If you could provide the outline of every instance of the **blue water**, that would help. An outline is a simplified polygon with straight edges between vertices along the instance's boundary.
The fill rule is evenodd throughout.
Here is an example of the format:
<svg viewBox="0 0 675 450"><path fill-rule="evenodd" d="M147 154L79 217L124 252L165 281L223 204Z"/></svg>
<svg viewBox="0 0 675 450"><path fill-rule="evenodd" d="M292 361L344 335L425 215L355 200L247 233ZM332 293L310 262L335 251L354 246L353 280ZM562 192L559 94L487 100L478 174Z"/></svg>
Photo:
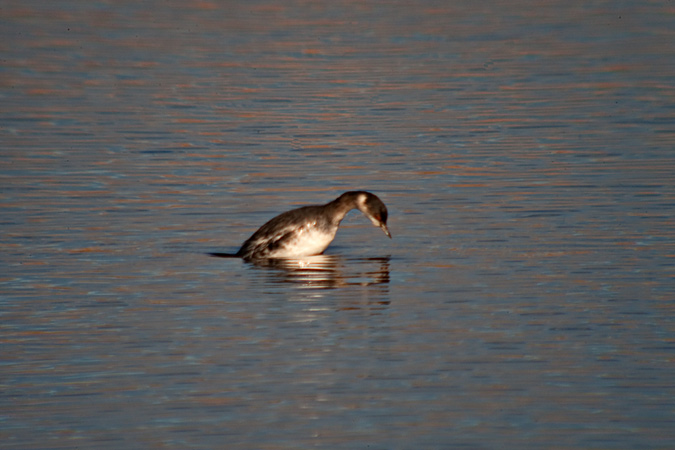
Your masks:
<svg viewBox="0 0 675 450"><path fill-rule="evenodd" d="M2 5L0 91L0 245L0 440L2 449L214 449L429 449L450 448L661 449L675 446L675 321L675 12L668 2L439 2L394 3L330 2L8 2ZM266 220L293 207L327 202L353 188L373 191L388 205L391 241L358 212L350 212L325 256L262 266L207 256L208 251L232 252Z"/></svg>

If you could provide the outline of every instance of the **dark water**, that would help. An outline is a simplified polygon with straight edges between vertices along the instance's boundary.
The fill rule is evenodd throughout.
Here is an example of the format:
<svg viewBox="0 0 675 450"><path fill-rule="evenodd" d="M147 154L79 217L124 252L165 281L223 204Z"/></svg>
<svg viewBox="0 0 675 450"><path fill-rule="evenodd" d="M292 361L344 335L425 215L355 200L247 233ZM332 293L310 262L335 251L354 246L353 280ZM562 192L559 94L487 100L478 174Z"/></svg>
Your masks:
<svg viewBox="0 0 675 450"><path fill-rule="evenodd" d="M1 270L0 281L0 447L10 449L213 449L296 449L585 448L658 449L675 447L675 45L675 5L664 1L434 2L66 2L4 1L0 11ZM262 267L205 255L211 251L232 251L263 222L288 208L330 200L352 188L379 194L390 210L391 241L359 214L351 212L326 256Z"/></svg>

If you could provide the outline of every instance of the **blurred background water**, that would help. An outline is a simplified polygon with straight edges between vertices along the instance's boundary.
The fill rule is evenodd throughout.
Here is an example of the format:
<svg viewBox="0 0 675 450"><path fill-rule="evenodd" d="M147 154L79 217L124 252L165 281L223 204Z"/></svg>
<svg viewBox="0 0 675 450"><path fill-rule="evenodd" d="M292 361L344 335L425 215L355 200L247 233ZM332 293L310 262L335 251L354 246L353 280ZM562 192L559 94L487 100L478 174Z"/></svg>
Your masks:
<svg viewBox="0 0 675 450"><path fill-rule="evenodd" d="M675 5L660 1L437 2L205 1L8 2L0 8L1 269L0 276L0 438L4 449L226 448L230 449L669 448L675 446L674 320L675 278ZM350 213L325 256L262 266L206 256L209 251L234 251L264 221L292 207L326 202L353 188L374 191L389 206L391 241L358 213Z"/></svg>

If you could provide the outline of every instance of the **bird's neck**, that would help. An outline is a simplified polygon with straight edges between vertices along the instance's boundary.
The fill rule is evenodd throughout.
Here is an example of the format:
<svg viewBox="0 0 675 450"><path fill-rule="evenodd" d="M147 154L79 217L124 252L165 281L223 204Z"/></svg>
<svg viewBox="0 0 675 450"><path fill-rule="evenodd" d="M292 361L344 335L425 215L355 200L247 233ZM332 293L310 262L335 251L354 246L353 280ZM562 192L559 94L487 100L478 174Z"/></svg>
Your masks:
<svg viewBox="0 0 675 450"><path fill-rule="evenodd" d="M359 209L358 199L359 193L357 192L347 192L325 206L327 211L333 217L335 222L339 224L348 212L354 209Z"/></svg>

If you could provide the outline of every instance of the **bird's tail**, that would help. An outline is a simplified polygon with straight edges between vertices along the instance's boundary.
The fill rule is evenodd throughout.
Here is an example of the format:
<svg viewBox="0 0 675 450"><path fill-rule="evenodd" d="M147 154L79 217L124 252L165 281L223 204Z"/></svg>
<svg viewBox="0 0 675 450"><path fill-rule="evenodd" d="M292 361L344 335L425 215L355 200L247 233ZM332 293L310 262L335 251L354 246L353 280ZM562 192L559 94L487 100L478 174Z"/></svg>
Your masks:
<svg viewBox="0 0 675 450"><path fill-rule="evenodd" d="M239 254L235 253L225 253L215 252L211 252L207 254L214 257L229 258L239 258L240 256Z"/></svg>

